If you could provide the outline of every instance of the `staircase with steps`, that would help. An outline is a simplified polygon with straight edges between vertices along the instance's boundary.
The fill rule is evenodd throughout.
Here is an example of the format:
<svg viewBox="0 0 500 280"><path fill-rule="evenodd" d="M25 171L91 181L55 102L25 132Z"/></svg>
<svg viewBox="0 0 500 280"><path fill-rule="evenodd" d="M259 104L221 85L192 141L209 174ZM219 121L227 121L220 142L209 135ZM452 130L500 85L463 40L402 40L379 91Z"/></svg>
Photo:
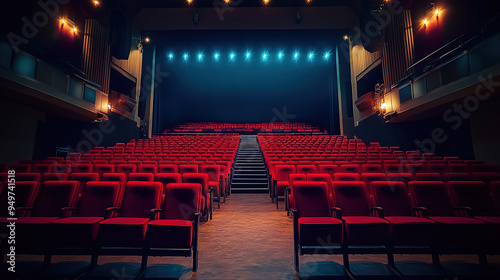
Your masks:
<svg viewBox="0 0 500 280"><path fill-rule="evenodd" d="M232 192L241 193L268 193L268 186L267 171L257 139L257 135L240 135L241 139L235 159L231 184L231 188Z"/></svg>

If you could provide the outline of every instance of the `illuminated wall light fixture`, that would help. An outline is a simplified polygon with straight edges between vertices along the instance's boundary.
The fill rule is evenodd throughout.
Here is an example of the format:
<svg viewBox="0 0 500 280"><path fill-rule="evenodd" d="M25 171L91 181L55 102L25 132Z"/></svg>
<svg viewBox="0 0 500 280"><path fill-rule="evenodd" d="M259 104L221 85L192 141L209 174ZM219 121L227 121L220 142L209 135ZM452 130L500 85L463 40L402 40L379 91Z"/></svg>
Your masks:
<svg viewBox="0 0 500 280"><path fill-rule="evenodd" d="M263 4L266 5L268 5L270 1L271 0L263 0Z"/></svg>
<svg viewBox="0 0 500 280"><path fill-rule="evenodd" d="M101 3L99 2L101 1L95 0L91 2L93 3L93 5L97 7L100 6Z"/></svg>
<svg viewBox="0 0 500 280"><path fill-rule="evenodd" d="M344 35L343 38L345 41L349 41L350 37L348 35Z"/></svg>
<svg viewBox="0 0 500 280"><path fill-rule="evenodd" d="M145 37L144 42L146 43L150 43L151 41L152 40L148 37Z"/></svg>
<svg viewBox="0 0 500 280"><path fill-rule="evenodd" d="M187 0L188 5L189 4L192 4L193 2L193 0Z"/></svg>
<svg viewBox="0 0 500 280"><path fill-rule="evenodd" d="M230 0L224 0L225 4L229 5L228 4L232 1Z"/></svg>

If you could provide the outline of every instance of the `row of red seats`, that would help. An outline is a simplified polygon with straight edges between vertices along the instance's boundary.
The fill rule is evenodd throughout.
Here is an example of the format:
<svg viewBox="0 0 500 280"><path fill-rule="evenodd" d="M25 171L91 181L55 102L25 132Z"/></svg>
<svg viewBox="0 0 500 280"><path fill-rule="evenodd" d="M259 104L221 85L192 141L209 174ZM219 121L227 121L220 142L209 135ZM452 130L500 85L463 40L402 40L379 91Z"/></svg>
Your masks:
<svg viewBox="0 0 500 280"><path fill-rule="evenodd" d="M370 186L374 199L370 199L364 182L333 182L329 192L327 182L297 181L291 185L295 203L292 210L294 221L294 251L295 269L299 271L299 255L308 254L344 254L344 268L350 273L349 254L387 254L389 265L395 270L393 254L432 254L434 264L439 264L439 254L451 254L458 253L479 254L482 265L486 263L486 254L500 254L500 201L494 201L487 184L483 182L462 182L414 181L408 184L409 190L403 182L372 182ZM497 200L500 192L500 181L491 182L491 192L495 192Z"/></svg>
<svg viewBox="0 0 500 280"><path fill-rule="evenodd" d="M193 256L193 271L197 270L198 238L199 217L203 211L203 192L202 185L198 183L169 183L165 188L161 182L146 182L130 181L123 185L118 182L88 182L80 193L79 181L47 181L38 189L38 183L29 181L3 186L4 189L16 190L16 206L25 205L16 209L27 213L23 216L19 216L16 221L16 253L40 254L45 255L45 263L49 263L52 255L92 255L91 266L95 266L99 255L142 255L142 270L146 269L148 256ZM3 236L8 236L7 225L14 213L9 213L1 219ZM9 252L6 240L2 240L1 247L3 253ZM6 191L2 191L2 203L5 196ZM188 179L188 174L184 174L182 179Z"/></svg>

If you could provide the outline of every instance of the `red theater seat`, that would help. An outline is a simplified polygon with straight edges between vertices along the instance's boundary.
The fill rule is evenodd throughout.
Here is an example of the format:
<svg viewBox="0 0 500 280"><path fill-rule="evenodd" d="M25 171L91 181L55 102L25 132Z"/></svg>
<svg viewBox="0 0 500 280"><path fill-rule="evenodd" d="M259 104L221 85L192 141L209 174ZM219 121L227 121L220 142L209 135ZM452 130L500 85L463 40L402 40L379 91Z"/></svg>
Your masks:
<svg viewBox="0 0 500 280"><path fill-rule="evenodd" d="M213 210L213 190L209 186L209 178L207 174L201 173L183 173L182 176L182 183L196 183L202 185L202 214L207 221L209 216L212 220Z"/></svg>
<svg viewBox="0 0 500 280"><path fill-rule="evenodd" d="M383 169L382 165L378 164L363 164L362 167L362 172L365 173L384 173L384 169Z"/></svg>
<svg viewBox="0 0 500 280"><path fill-rule="evenodd" d="M154 180L154 174L152 173L130 173L128 176L128 181L138 181L153 182Z"/></svg>
<svg viewBox="0 0 500 280"><path fill-rule="evenodd" d="M145 246L145 251L143 255L143 267L147 267L147 260L148 256L193 256L193 271L197 271L198 261L198 238L199 218L201 207L202 185L194 183L171 183L166 188L165 198L162 208L155 211L157 213L154 220L148 222Z"/></svg>
<svg viewBox="0 0 500 280"><path fill-rule="evenodd" d="M360 174L356 173L335 173L334 176L334 181L359 181L360 179Z"/></svg>
<svg viewBox="0 0 500 280"><path fill-rule="evenodd" d="M469 173L446 173L442 174L444 182L455 181L472 181L473 179L471 174Z"/></svg>
<svg viewBox="0 0 500 280"><path fill-rule="evenodd" d="M32 168L31 172L36 173L47 173L51 172L52 168L52 165L50 164L34 164Z"/></svg>
<svg viewBox="0 0 500 280"><path fill-rule="evenodd" d="M204 173L208 175L209 179L209 188L213 189L214 191L214 196L217 196L218 202L218 208L220 208L221 198L225 196L225 190L220 179L221 170L219 165L200 165L199 170L200 168L200 173Z"/></svg>
<svg viewBox="0 0 500 280"><path fill-rule="evenodd" d="M49 181L64 181L68 179L68 174L66 173L44 173L42 177L42 182Z"/></svg>
<svg viewBox="0 0 500 280"><path fill-rule="evenodd" d="M320 164L322 165L318 165L319 171L319 173L325 173L330 174L330 175L333 181L334 178L334 174L338 172L339 170L338 166L334 164Z"/></svg>
<svg viewBox="0 0 500 280"><path fill-rule="evenodd" d="M332 217L328 196L327 183L323 182L311 182L297 181L292 186L295 197L295 208L293 209L294 247L294 265L297 272L299 271L299 255L308 254L314 254L342 252L343 236L343 231L342 220Z"/></svg>
<svg viewBox="0 0 500 280"><path fill-rule="evenodd" d="M145 163L138 165L138 172L141 173L153 173L153 174L157 173L158 167L156 164L143 164Z"/></svg>
<svg viewBox="0 0 500 280"><path fill-rule="evenodd" d="M93 172L98 173L101 177L103 173L111 173L115 172L115 167L114 165L106 164L94 164L94 167Z"/></svg>
<svg viewBox="0 0 500 280"><path fill-rule="evenodd" d="M101 181L112 182L118 182L121 184L122 188L125 187L127 180L127 175L123 173L103 173L101 177Z"/></svg>
<svg viewBox="0 0 500 280"><path fill-rule="evenodd" d="M75 164L73 167L72 172L79 173L91 173L93 168L92 164Z"/></svg>
<svg viewBox="0 0 500 280"><path fill-rule="evenodd" d="M187 173L198 173L199 169L199 166L194 164L193 165L185 164L180 164L182 165L178 165L178 172L182 174Z"/></svg>
<svg viewBox="0 0 500 280"><path fill-rule="evenodd" d="M155 181L160 182L163 184L164 188L164 193L166 190L166 188L168 184L173 183L180 183L182 182L182 178L181 174L177 173L156 173L155 176Z"/></svg>
<svg viewBox="0 0 500 280"><path fill-rule="evenodd" d="M35 181L27 181L23 182L15 182L15 208L26 208L31 207L38 193L39 183ZM8 194L10 190L8 184L0 183L1 188L0 197L0 205L5 206L0 208L0 217L10 217L8 209L9 201L9 196ZM23 211L17 211L17 217L22 217L24 213ZM3 229L0 230L3 231Z"/></svg>
<svg viewBox="0 0 500 280"><path fill-rule="evenodd" d="M274 193L274 198L276 205L277 209L278 207L278 200L279 196L285 196L285 186L289 185L288 179L290 174L296 173L296 166L292 165L276 165L275 168L275 172L273 185Z"/></svg>
<svg viewBox="0 0 500 280"><path fill-rule="evenodd" d="M420 181L442 181L443 179L441 174L439 173L417 173L415 176L415 180Z"/></svg>
<svg viewBox="0 0 500 280"><path fill-rule="evenodd" d="M127 177L130 173L134 173L137 172L137 165L133 164L118 164L116 167L116 172L119 173L123 173L127 175Z"/></svg>
<svg viewBox="0 0 500 280"><path fill-rule="evenodd" d="M300 165L300 164L296 166L296 173L301 173L305 174L312 173L318 173L318 169L316 165L311 164L305 165Z"/></svg>

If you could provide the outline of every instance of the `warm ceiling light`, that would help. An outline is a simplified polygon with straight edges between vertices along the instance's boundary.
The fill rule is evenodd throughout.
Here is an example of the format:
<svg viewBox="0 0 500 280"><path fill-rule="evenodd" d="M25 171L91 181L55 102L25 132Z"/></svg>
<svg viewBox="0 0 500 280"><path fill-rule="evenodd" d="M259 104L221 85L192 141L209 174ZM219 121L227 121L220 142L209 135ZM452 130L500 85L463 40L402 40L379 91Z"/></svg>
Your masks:
<svg viewBox="0 0 500 280"><path fill-rule="evenodd" d="M100 1L94 0L93 3L93 5L97 7L98 6L100 6Z"/></svg>
<svg viewBox="0 0 500 280"><path fill-rule="evenodd" d="M145 37L144 41L147 43L149 43L151 41L149 37Z"/></svg>
<svg viewBox="0 0 500 280"><path fill-rule="evenodd" d="M107 106L108 109L111 109L111 105L109 103Z"/></svg>
<svg viewBox="0 0 500 280"><path fill-rule="evenodd" d="M428 20L426 19L424 19L422 23L423 23L424 27L425 26L428 24Z"/></svg>
<svg viewBox="0 0 500 280"><path fill-rule="evenodd" d="M265 5L269 4L270 0L263 0L263 2Z"/></svg>
<svg viewBox="0 0 500 280"><path fill-rule="evenodd" d="M384 103L386 102L382 103L380 107L382 109L380 110L385 110L387 107L386 103Z"/></svg>
<svg viewBox="0 0 500 280"><path fill-rule="evenodd" d="M440 13L441 12L437 9L436 8L435 12L434 12L436 17L438 17Z"/></svg>
<svg viewBox="0 0 500 280"><path fill-rule="evenodd" d="M65 19L60 19L61 26L62 24L63 26L66 22Z"/></svg>
<svg viewBox="0 0 500 280"><path fill-rule="evenodd" d="M74 33L77 33L78 31L77 27L74 27L73 30Z"/></svg>
<svg viewBox="0 0 500 280"><path fill-rule="evenodd" d="M192 4L193 0L187 0L188 5L189 4Z"/></svg>
<svg viewBox="0 0 500 280"><path fill-rule="evenodd" d="M311 3L313 1L311 0L306 0L306 3Z"/></svg>
<svg viewBox="0 0 500 280"><path fill-rule="evenodd" d="M344 35L343 38L346 42L347 41L349 40L349 36L348 35Z"/></svg>
<svg viewBox="0 0 500 280"><path fill-rule="evenodd" d="M223 1L227 4L229 4L231 0L225 0Z"/></svg>

